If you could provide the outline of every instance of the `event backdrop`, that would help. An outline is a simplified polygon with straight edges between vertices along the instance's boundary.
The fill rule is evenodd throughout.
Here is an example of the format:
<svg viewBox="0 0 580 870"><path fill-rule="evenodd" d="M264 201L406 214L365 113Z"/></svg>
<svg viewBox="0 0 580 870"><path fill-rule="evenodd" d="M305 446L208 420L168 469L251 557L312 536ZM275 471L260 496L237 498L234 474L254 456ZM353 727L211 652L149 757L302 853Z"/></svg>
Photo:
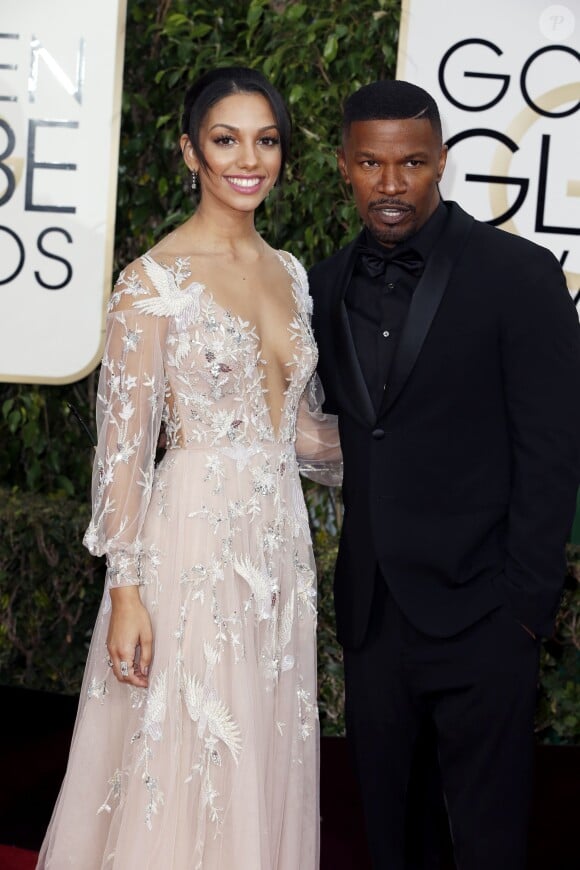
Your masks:
<svg viewBox="0 0 580 870"><path fill-rule="evenodd" d="M112 263L126 0L87 3L76 0L17 0L4 2L0 13L0 381L63 383L79 380L96 366L100 358L106 300L109 294Z"/></svg>
<svg viewBox="0 0 580 870"><path fill-rule="evenodd" d="M529 238L553 251L566 271L568 286L578 306L580 296L580 0L554 5L541 0L460 0L403 0L397 76L426 88L437 100L450 153L442 187L443 197L457 201L478 218Z"/></svg>

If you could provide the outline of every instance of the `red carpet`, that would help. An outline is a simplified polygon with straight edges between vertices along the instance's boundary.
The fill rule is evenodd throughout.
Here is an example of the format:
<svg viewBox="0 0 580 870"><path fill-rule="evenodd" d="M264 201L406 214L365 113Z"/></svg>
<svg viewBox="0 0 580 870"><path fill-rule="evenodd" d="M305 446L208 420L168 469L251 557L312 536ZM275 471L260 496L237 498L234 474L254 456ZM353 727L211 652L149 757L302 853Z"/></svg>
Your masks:
<svg viewBox="0 0 580 870"><path fill-rule="evenodd" d="M0 870L34 870L36 863L37 853L13 847L0 845Z"/></svg>
<svg viewBox="0 0 580 870"><path fill-rule="evenodd" d="M0 719L0 831L0 851L0 870L34 870L36 858L63 777L76 707L76 699L0 686L0 708L11 713ZM538 746L528 870L575 870L579 867L577 828L580 809L580 746ZM321 742L321 870L369 870L370 866L365 840L359 795L351 770L345 741L341 738L323 738ZM439 870L451 870L452 862L444 859Z"/></svg>

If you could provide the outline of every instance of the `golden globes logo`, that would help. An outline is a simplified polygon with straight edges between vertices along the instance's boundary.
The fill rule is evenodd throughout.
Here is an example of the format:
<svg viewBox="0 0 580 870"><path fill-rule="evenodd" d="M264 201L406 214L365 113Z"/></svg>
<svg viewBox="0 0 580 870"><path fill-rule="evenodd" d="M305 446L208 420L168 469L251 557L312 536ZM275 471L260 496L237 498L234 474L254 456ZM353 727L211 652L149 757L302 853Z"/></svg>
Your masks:
<svg viewBox="0 0 580 870"><path fill-rule="evenodd" d="M118 155L126 0L109 0L105 3L80 3L76 0L27 0L23 3L7 3L0 34L0 381L66 383L79 379L94 368L102 355L106 301L110 292Z"/></svg>
<svg viewBox="0 0 580 870"><path fill-rule="evenodd" d="M35 197L35 174L39 171L51 171L72 172L77 170L77 164L65 161L43 160L39 154L38 131L45 129L78 129L79 123L74 119L28 118L25 149L19 148L16 131L5 117L0 117L0 129L5 137L4 146L0 153L0 171L4 178L5 188L0 194L0 208L10 202L18 188L24 168L24 160L13 156L14 151L23 150L27 154L24 193L24 212L34 212L75 214L75 205L51 202L38 202ZM85 40L80 40L76 61L76 82L72 81L59 62L37 38L33 37L30 42L28 86L28 102L36 105L38 97L39 68L41 60L46 70L66 93L81 106L83 101L84 63ZM60 238L70 245L73 241L71 234L63 226L47 226L37 234L36 247L42 256L62 264L61 276L51 281L44 277L40 270L33 270L34 279L41 287L51 290L61 290L70 282L73 272L72 264L51 246ZM16 278L25 266L26 258L25 244L16 229L0 224L0 231L5 237L3 262L0 266L0 285L8 284ZM17 103L18 97L12 93L0 93L0 103ZM0 33L0 40L20 40L21 33ZM0 69L17 72L18 65L2 63ZM41 115L42 103L36 107Z"/></svg>
<svg viewBox="0 0 580 870"><path fill-rule="evenodd" d="M488 139L497 143L488 173L465 172L465 182L488 184L489 200L493 216L488 222L515 233L520 233L515 220L524 207L533 208L533 231L553 236L580 236L580 226L547 221L546 214L550 193L552 139L558 135L558 123L580 111L580 80L550 88L539 94L533 93L529 80L542 81L549 65L561 61L579 65L580 53L569 46L557 44L542 47L530 53L523 63L517 76L480 69L467 68L466 57L470 58L473 47L498 57L504 55L502 50L494 41L478 38L458 40L442 56L438 69L439 85L444 96L452 106L473 116L503 106L511 89L518 88L520 109L507 125L503 124L501 129L487 125L473 126L449 137L447 143L450 150L467 140ZM526 137L541 121L544 126L547 120L551 129L533 140L538 142L538 153L528 156L527 165L535 167L534 179L511 173L515 156L526 143ZM464 78L490 84L488 98L482 98L480 89L477 101L469 102L466 97L457 93L456 79L447 73L451 64L456 64L463 61ZM580 302L580 273L567 271L567 276L576 304ZM580 197L580 178L568 178L565 187L566 197ZM560 14L557 19L545 17L544 26L555 20L559 27L569 27L570 19ZM570 253L569 247L562 246L558 255L564 269ZM560 174L570 167L557 167ZM516 191L510 203L509 190ZM533 206L529 201L533 191Z"/></svg>

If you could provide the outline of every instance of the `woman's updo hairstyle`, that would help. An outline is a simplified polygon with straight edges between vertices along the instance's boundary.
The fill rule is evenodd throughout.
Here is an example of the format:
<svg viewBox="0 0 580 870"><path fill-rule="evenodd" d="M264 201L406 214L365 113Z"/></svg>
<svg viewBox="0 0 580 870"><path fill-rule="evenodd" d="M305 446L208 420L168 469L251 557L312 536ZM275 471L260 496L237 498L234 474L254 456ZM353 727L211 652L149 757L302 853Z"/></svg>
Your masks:
<svg viewBox="0 0 580 870"><path fill-rule="evenodd" d="M279 132L281 151L281 166L277 184L281 182L286 161L289 153L291 133L291 118L281 95L259 71L243 67L232 66L214 69L200 77L188 90L185 97L182 124L182 133L188 136L194 151L202 166L207 170L208 165L199 143L200 130L209 109L224 98L236 94L260 94L266 98L272 110Z"/></svg>

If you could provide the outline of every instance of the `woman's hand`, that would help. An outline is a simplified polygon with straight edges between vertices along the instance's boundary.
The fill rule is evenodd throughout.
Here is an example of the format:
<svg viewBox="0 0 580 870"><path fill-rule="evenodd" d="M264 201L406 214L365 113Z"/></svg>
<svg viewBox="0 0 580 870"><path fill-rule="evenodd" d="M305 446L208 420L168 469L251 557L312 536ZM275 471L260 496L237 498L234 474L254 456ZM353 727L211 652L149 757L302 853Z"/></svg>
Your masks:
<svg viewBox="0 0 580 870"><path fill-rule="evenodd" d="M107 639L107 647L113 672L116 678L121 682L143 688L148 687L148 673L151 660L153 635L150 617L140 598L138 586L127 586L110 589L112 609Z"/></svg>

